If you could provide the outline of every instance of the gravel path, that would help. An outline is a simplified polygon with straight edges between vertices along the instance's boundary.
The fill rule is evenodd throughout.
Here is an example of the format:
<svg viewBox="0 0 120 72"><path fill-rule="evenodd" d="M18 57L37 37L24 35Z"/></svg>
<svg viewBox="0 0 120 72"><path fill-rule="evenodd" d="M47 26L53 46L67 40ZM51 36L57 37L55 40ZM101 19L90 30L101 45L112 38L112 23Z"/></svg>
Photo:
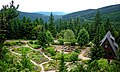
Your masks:
<svg viewBox="0 0 120 72"><path fill-rule="evenodd" d="M41 67L41 71L39 72L56 72L56 70L46 71L44 71L44 69L43 65L50 62L52 60L54 59L52 59L46 55L39 49L35 49L31 47L26 43L30 42L27 40L20 40L20 41L25 43L27 45L21 47L28 47L33 50L35 51L39 51L49 60L40 64L38 64L32 60L30 60L34 65L39 66ZM81 55L80 53L78 57L82 59L83 60L90 60L90 58L82 56L84 55L84 53L90 48L86 48L81 50ZM15 47L10 49L10 52L17 55L23 55L18 53L17 53L11 50L15 49L13 48L18 48L22 46L15 46ZM6 40L9 42L10 40ZM13 41L14 41L16 40L11 40ZM61 46L62 45L58 46L61 47ZM57 46L55 46L56 47L57 49ZM68 62L67 64L69 64ZM58 49L59 49L60 48L58 48Z"/></svg>
<svg viewBox="0 0 120 72"><path fill-rule="evenodd" d="M41 71L39 72L45 72L44 69L43 65L50 62L52 60L54 59L52 59L46 55L42 52L41 53L49 60L46 62L44 62L40 64L38 64L32 60L30 60L34 65L39 66L41 67ZM26 44L27 45L21 47L28 47L33 50L35 51L39 51L41 50L37 50L31 47L26 43L29 41L23 40L24 41L20 40ZM15 47L10 49L10 52L14 54L19 55L21 56L22 54L17 53L11 50L15 49L13 48L18 48L22 46L15 46ZM55 70L50 70L52 71L45 71L48 72L55 72ZM9 39L8 41L10 41Z"/></svg>
<svg viewBox="0 0 120 72"><path fill-rule="evenodd" d="M82 56L86 53L85 52L90 48L86 48L81 50L81 55L80 53L78 57L83 60L90 60L90 58Z"/></svg>

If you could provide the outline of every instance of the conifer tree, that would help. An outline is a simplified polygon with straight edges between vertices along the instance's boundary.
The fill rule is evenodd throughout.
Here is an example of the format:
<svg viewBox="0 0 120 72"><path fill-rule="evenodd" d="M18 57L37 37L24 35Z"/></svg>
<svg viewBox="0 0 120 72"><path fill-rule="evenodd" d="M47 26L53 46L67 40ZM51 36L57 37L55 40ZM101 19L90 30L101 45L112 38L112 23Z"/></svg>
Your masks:
<svg viewBox="0 0 120 72"><path fill-rule="evenodd" d="M83 29L80 30L78 34L77 41L78 42L80 46L82 46L86 45L89 41L89 35L87 31L83 28Z"/></svg>
<svg viewBox="0 0 120 72"><path fill-rule="evenodd" d="M99 10L98 9L95 15L94 22L91 26L91 34L92 32L91 36L93 40L97 34L97 29L98 31L99 26L101 26L102 22L101 15ZM94 40L93 42L95 43Z"/></svg>
<svg viewBox="0 0 120 72"><path fill-rule="evenodd" d="M47 42L46 38L46 34L44 30L40 31L38 34L38 38L37 38L39 46L40 44L43 49L46 47Z"/></svg>
<svg viewBox="0 0 120 72"><path fill-rule="evenodd" d="M108 18L105 22L104 26L105 28L105 32L107 33L109 31L113 32L112 31L112 26L109 19Z"/></svg>
<svg viewBox="0 0 120 72"><path fill-rule="evenodd" d="M12 20L16 17L17 17L19 13L18 12L17 10L19 6L18 4L16 8L14 5L14 1L11 1L10 5L3 5L3 7L0 11L0 56L1 60L3 56L4 57L3 53L2 55L1 53L5 51L5 49L1 47L3 47L3 44L6 38L7 36L8 38L9 34L10 25L9 25Z"/></svg>
<svg viewBox="0 0 120 72"><path fill-rule="evenodd" d="M94 42L94 46L91 48L90 53L91 59L93 60L102 58L104 56L104 52L102 48L100 46L100 42L103 38L105 35L105 29L103 23L102 25L102 21L101 16L99 10L96 14L95 19L95 25L96 29L94 30L96 30L96 34L93 41Z"/></svg>
<svg viewBox="0 0 120 72"><path fill-rule="evenodd" d="M56 37L56 29L54 21L54 17L52 13L51 12L49 19L49 30L53 36L54 37Z"/></svg>

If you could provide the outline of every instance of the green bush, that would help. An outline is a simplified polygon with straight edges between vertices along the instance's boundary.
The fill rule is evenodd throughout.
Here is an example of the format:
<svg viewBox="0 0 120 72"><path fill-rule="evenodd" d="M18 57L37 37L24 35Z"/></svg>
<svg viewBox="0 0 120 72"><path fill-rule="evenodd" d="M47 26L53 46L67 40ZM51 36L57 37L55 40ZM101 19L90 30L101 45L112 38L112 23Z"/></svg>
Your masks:
<svg viewBox="0 0 120 72"><path fill-rule="evenodd" d="M68 62L80 60L79 58L78 60L78 53L74 52L72 52L68 54L64 54L64 60ZM51 57L54 59L59 60L61 59L61 55L63 54L59 53L56 53L56 55Z"/></svg>
<svg viewBox="0 0 120 72"><path fill-rule="evenodd" d="M64 45L71 45L71 42L64 42Z"/></svg>
<svg viewBox="0 0 120 72"><path fill-rule="evenodd" d="M34 44L27 44L31 47L37 49L41 47L40 45Z"/></svg>
<svg viewBox="0 0 120 72"><path fill-rule="evenodd" d="M12 46L16 45L16 42L4 42L4 45L7 46Z"/></svg>
<svg viewBox="0 0 120 72"><path fill-rule="evenodd" d="M51 57L54 59L59 60L61 59L61 53L56 53L56 55Z"/></svg>
<svg viewBox="0 0 120 72"><path fill-rule="evenodd" d="M71 61L70 58L70 54L64 54L65 61L70 62Z"/></svg>
<svg viewBox="0 0 120 72"><path fill-rule="evenodd" d="M34 41L34 44L38 44L38 41Z"/></svg>
<svg viewBox="0 0 120 72"><path fill-rule="evenodd" d="M48 54L49 52L51 56L55 56L56 52L55 53L54 47L48 47L44 50L46 50Z"/></svg>
<svg viewBox="0 0 120 72"><path fill-rule="evenodd" d="M19 41L15 43L17 44L16 45L22 46L20 45L26 44L20 41Z"/></svg>
<svg viewBox="0 0 120 72"><path fill-rule="evenodd" d="M71 52L70 56L70 60L73 61L74 64L76 60L77 62L78 58L78 53L74 52Z"/></svg>
<svg viewBox="0 0 120 72"><path fill-rule="evenodd" d="M57 52L55 56L52 56L53 60L54 59L60 60L61 58L62 53L59 52L58 54ZM67 54L64 54L64 57L65 61L70 61L69 56L71 55Z"/></svg>
<svg viewBox="0 0 120 72"><path fill-rule="evenodd" d="M64 40L61 38L59 39L58 40L60 45L63 45L64 44Z"/></svg>
<svg viewBox="0 0 120 72"><path fill-rule="evenodd" d="M33 44L33 41L31 40L28 42L31 44Z"/></svg>
<svg viewBox="0 0 120 72"><path fill-rule="evenodd" d="M38 45L38 41L31 41L33 40L29 41L28 45L32 47L33 48L37 49L41 47L42 46Z"/></svg>
<svg viewBox="0 0 120 72"><path fill-rule="evenodd" d="M77 48L74 50L76 53L80 53L81 51L81 50Z"/></svg>
<svg viewBox="0 0 120 72"><path fill-rule="evenodd" d="M20 41L16 41L18 42L4 42L4 45L7 46L16 46L16 45L20 46L26 44Z"/></svg>

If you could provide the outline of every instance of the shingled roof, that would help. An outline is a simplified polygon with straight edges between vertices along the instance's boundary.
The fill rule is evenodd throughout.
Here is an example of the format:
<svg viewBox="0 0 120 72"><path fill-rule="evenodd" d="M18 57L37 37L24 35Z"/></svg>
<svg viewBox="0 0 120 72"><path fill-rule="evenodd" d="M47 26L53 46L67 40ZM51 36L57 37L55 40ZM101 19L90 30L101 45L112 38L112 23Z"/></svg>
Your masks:
<svg viewBox="0 0 120 72"><path fill-rule="evenodd" d="M112 35L110 31L108 31L108 32L105 36L100 42L100 46L102 46L105 40L107 39L109 42L112 48L112 49L114 52L117 58L119 58L118 54L117 53L118 45L115 41L115 39Z"/></svg>

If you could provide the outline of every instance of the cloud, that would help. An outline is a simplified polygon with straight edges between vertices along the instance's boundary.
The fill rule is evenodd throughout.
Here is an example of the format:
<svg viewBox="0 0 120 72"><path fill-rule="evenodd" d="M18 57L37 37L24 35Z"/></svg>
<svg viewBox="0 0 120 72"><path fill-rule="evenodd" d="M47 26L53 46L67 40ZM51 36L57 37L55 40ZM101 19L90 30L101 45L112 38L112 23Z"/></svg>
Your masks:
<svg viewBox="0 0 120 72"><path fill-rule="evenodd" d="M88 9L94 9L110 5L119 4L120 2L120 0L14 0L16 6L18 3L20 6L18 10L25 12L29 12L44 11L52 11L50 12L55 11L70 12L72 12ZM3 4L8 4L11 0L0 0L0 9Z"/></svg>

